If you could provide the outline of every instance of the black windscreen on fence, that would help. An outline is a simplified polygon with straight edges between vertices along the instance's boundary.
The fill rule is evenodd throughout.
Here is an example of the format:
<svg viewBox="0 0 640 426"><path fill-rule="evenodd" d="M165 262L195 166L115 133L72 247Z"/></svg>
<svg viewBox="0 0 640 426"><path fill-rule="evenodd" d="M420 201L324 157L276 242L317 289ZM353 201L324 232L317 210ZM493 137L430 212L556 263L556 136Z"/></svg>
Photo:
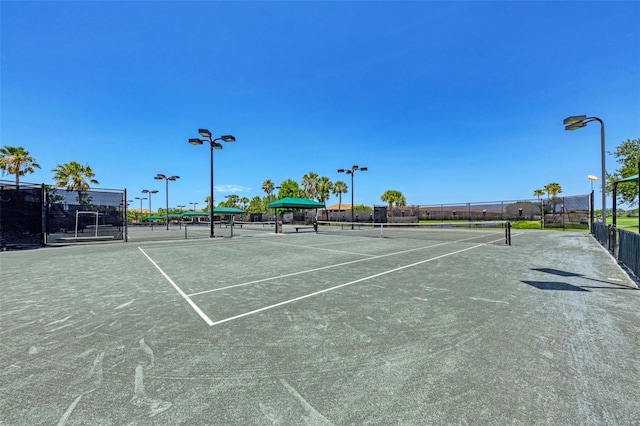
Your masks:
<svg viewBox="0 0 640 426"><path fill-rule="evenodd" d="M618 260L630 269L638 277L640 277L640 234L633 232L622 230L618 230L619 237L618 256Z"/></svg>
<svg viewBox="0 0 640 426"><path fill-rule="evenodd" d="M498 220L519 221L541 221L544 217L544 226L548 228L588 228L591 204L589 195L555 197L554 198L511 201L483 202L476 202L449 204L419 205L388 208L387 213L390 221L396 222L425 221L494 221ZM369 215L361 215L361 219L356 221L366 221ZM342 220L338 218L332 220Z"/></svg>
<svg viewBox="0 0 640 426"><path fill-rule="evenodd" d="M36 246L44 244L43 227L43 185L23 184L17 186L13 183L2 181L0 185L0 244L3 248L21 246Z"/></svg>
<svg viewBox="0 0 640 426"><path fill-rule="evenodd" d="M124 239L125 215L125 192L120 190L99 190L95 189L79 191L48 187L46 188L47 200L46 210L47 214L47 242L51 243L75 241L100 240L112 239L119 240Z"/></svg>
<svg viewBox="0 0 640 426"><path fill-rule="evenodd" d="M619 229L613 226L603 224L605 223L596 222L592 225L591 232L595 239L612 253L615 258L621 263L625 265L636 277L640 277L640 234L633 232Z"/></svg>
<svg viewBox="0 0 640 426"><path fill-rule="evenodd" d="M121 240L125 237L126 215L125 190L88 189L80 191L21 182L18 186L15 182L0 180L0 245L3 249L15 247L41 246L50 243L97 240Z"/></svg>

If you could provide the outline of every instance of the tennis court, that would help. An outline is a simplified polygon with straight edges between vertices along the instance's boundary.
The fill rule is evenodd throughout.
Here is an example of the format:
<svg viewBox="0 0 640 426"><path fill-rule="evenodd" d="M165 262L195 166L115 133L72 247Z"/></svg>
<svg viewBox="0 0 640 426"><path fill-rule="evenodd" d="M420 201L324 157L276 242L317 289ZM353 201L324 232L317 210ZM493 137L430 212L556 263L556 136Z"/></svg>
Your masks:
<svg viewBox="0 0 640 426"><path fill-rule="evenodd" d="M589 234L514 230L511 245L458 238L372 238L356 232L338 235L289 230L283 234L250 231L240 238L139 240L0 253L1 321L0 424L315 424L640 424L640 360L640 294L636 285Z"/></svg>

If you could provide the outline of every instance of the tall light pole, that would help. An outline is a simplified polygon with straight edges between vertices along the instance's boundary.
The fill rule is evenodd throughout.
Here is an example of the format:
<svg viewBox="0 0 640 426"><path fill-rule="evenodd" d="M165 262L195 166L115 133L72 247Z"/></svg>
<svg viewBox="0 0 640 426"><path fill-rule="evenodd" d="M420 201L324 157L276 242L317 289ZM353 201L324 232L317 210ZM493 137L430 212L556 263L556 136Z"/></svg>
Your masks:
<svg viewBox="0 0 640 426"><path fill-rule="evenodd" d="M142 220L142 201L148 199L145 197L135 197L135 199L140 200L140 223Z"/></svg>
<svg viewBox="0 0 640 426"><path fill-rule="evenodd" d="M351 228L354 229L354 175L357 170L363 172L368 170L367 167L359 167L358 165L354 165L349 169L338 169L337 172L340 173L345 173L352 176L351 177Z"/></svg>
<svg viewBox="0 0 640 426"><path fill-rule="evenodd" d="M196 205L197 207L198 202L189 202L189 204L193 205L193 210L195 211L196 209Z"/></svg>
<svg viewBox="0 0 640 426"><path fill-rule="evenodd" d="M584 114L579 116L571 116L564 119L563 123L565 126L565 130L572 131L586 126L589 122L598 121L601 126L601 169L602 191L602 219L604 224L606 224L606 178L605 155L605 126L603 120L597 117L588 117Z"/></svg>
<svg viewBox="0 0 640 426"><path fill-rule="evenodd" d="M596 176L590 175L586 178L591 182L591 190L589 200L590 198L590 223L592 224L594 221L594 193L593 182L601 180Z"/></svg>
<svg viewBox="0 0 640 426"><path fill-rule="evenodd" d="M235 142L235 137L231 135L226 135L216 138L212 138L210 130L205 129L199 129L199 133L203 138L207 138L206 140L195 138L191 138L187 141L193 145L201 145L205 142L210 143L210 195L211 202L209 215L210 223L210 237L214 237L214 223L213 219L214 199L214 149L222 149L222 144L216 141L221 140L225 142Z"/></svg>
<svg viewBox="0 0 640 426"><path fill-rule="evenodd" d="M169 212L168 191L168 185L169 181L174 181L180 178L179 177L175 175L167 177L166 175L158 173L154 178L154 179L159 180L165 180L166 184L166 210L165 214L166 230L170 229L169 228Z"/></svg>
<svg viewBox="0 0 640 426"><path fill-rule="evenodd" d="M144 189L140 192L147 194L148 194L149 200L149 215L151 215L152 211L151 197L153 193L154 194L155 194L159 192L158 190L150 190Z"/></svg>

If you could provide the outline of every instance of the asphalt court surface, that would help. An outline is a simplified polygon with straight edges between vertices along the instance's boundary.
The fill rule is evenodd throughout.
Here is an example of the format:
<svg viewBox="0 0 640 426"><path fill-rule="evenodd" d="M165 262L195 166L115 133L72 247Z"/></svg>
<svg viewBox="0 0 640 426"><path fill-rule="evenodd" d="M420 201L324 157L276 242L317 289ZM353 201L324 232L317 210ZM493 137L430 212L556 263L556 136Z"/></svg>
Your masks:
<svg viewBox="0 0 640 426"><path fill-rule="evenodd" d="M292 242L256 239L248 243L253 247L260 243L266 244L258 255L251 257L250 265L246 263L246 254L226 250L212 262L210 253L204 250L192 253L191 246L183 253L175 246L140 248L141 252L197 305L205 311L212 310L211 315L204 313L214 323L241 315L320 295L331 297L330 293L355 284L366 282L386 284L393 274L400 274L402 270L412 268L428 273L429 263L436 262L447 263L446 269L456 268L459 259L454 258L449 262L446 257L463 256L466 251L485 249L499 257L500 250L475 243L456 244L449 242L412 241L393 239L372 241L368 238L354 238L329 236L323 237L298 235ZM282 254L287 250L295 249L295 253ZM210 265L199 269L198 265ZM241 244L243 252L248 249Z"/></svg>
<svg viewBox="0 0 640 426"><path fill-rule="evenodd" d="M240 238L113 243L0 253L0 424L504 424L639 424L640 414L637 379L640 375L640 302L637 286L589 235L557 232L513 232L513 246L402 239L379 239L306 234L265 235Z"/></svg>

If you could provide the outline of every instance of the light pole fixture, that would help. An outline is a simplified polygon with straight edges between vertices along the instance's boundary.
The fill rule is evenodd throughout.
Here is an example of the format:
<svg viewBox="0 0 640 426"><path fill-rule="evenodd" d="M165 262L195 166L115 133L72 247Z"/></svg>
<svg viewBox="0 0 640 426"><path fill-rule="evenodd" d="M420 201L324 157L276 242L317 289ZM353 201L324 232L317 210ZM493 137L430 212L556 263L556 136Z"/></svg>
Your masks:
<svg viewBox="0 0 640 426"><path fill-rule="evenodd" d="M166 210L165 214L166 230L170 229L169 228L169 212L168 191L168 185L169 181L174 181L180 178L180 177L175 175L171 176L167 176L163 174L158 173L154 178L154 179L159 180L165 180L166 184Z"/></svg>
<svg viewBox="0 0 640 426"><path fill-rule="evenodd" d="M337 172L340 173L345 173L351 176L351 228L354 229L354 175L357 170L363 172L369 169L366 167L359 167L358 165L354 165L349 169L338 169Z"/></svg>
<svg viewBox="0 0 640 426"><path fill-rule="evenodd" d="M601 128L601 168L602 190L602 219L604 224L606 224L606 178L605 155L605 126L603 120L597 117L588 117L584 114L579 116L571 116L564 119L563 123L565 126L565 130L572 131L586 126L589 122L596 121L600 122Z"/></svg>
<svg viewBox="0 0 640 426"><path fill-rule="evenodd" d="M231 135L226 135L215 138L212 138L211 132L206 129L199 129L199 134L205 139L191 138L187 141L193 145L201 145L207 142L210 144L210 196L211 202L209 214L210 226L210 237L214 237L214 223L213 219L214 199L214 149L222 149L222 144L216 141L235 142L235 137Z"/></svg>
<svg viewBox="0 0 640 426"><path fill-rule="evenodd" d="M590 175L587 177L590 182L591 180L591 192L593 192L593 182L595 181L599 181L600 179L596 176Z"/></svg>
<svg viewBox="0 0 640 426"><path fill-rule="evenodd" d="M197 210L196 209L196 205L197 207L198 202L189 202L189 204L193 205L193 211Z"/></svg>
<svg viewBox="0 0 640 426"><path fill-rule="evenodd" d="M151 197L153 193L154 194L155 194L159 192L158 190L150 190L144 189L140 192L147 194L148 194L149 200L149 215L151 215L152 211Z"/></svg>
<svg viewBox="0 0 640 426"><path fill-rule="evenodd" d="M147 198L145 197L135 197L135 199L140 200L140 216L142 216L142 202L143 200L147 200Z"/></svg>

